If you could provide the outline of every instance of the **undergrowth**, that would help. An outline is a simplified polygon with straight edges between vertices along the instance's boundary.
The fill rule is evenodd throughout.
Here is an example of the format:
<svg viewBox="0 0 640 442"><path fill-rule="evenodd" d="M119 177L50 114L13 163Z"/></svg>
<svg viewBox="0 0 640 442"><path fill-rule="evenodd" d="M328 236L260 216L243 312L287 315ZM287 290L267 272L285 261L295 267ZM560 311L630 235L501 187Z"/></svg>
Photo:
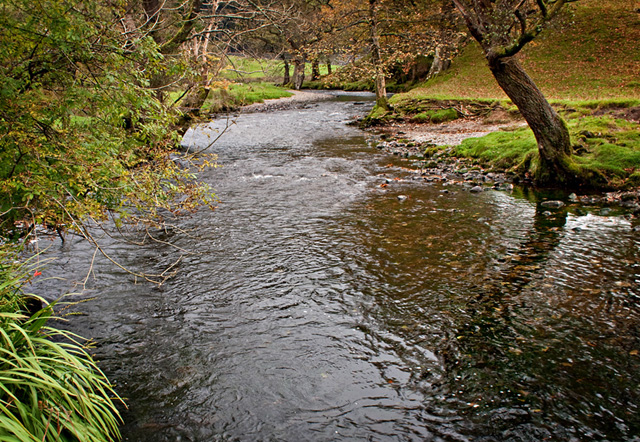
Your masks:
<svg viewBox="0 0 640 442"><path fill-rule="evenodd" d="M114 403L118 398L109 382L87 352L79 337L67 331L59 330L46 324L53 318L54 303L38 311L30 317L25 314L26 285L39 274L39 266L28 261L18 263L16 253L5 245L0 248L0 338L0 440L8 442L56 442L60 441L103 442L117 441L120 437L118 426L121 421Z"/></svg>

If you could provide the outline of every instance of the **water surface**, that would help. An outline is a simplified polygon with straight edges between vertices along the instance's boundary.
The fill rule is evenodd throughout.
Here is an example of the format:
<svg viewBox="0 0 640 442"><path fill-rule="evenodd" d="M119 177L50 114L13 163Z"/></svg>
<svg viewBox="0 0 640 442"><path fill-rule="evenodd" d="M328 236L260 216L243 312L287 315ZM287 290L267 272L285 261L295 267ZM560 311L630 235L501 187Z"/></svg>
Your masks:
<svg viewBox="0 0 640 442"><path fill-rule="evenodd" d="M402 169L409 164L367 146L364 133L346 123L366 111L368 104L335 100L267 114L243 114L210 149L224 166L199 175L214 187L221 201L215 213L203 211L180 221L180 230L153 233L159 241L140 246L102 239L115 258L134 269L160 271L183 254L166 241L193 252L178 262L179 274L160 288L133 279L99 257L86 284L94 299L78 306L70 327L96 340L96 357L129 405L122 430L126 441L448 441L631 440L640 430L638 406L640 370L640 237L637 220L627 215L599 216L597 211L571 207L549 213L538 205L543 196L524 191L471 193L460 187L424 183ZM59 259L55 273L82 281L94 250L72 237L64 246L53 245ZM223 118L187 134L184 143L196 149L207 145L227 124ZM47 285L49 298L61 294L68 285L54 280Z"/></svg>

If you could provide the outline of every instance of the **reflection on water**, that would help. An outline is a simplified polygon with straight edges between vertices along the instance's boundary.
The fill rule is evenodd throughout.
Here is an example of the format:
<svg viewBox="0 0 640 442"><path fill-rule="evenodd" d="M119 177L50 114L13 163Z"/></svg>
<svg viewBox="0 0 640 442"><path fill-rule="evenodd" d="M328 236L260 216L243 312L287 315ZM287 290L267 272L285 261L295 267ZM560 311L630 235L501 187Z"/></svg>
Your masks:
<svg viewBox="0 0 640 442"><path fill-rule="evenodd" d="M381 172L390 177L401 169L381 167L390 160L367 146L361 132L344 124L363 110L363 104L327 102L296 110L242 116L212 148L223 167L201 176L215 187L222 202L215 213L199 213L181 223L188 234L168 232L161 238L196 252L182 259L179 275L160 289L133 282L106 262L96 261L88 286L97 299L77 307L84 315L72 319L74 329L97 340L97 357L129 404L123 434L130 441L219 440L336 441L449 441L630 440L639 433L640 325L640 236L626 216L598 216L566 208L545 213L536 194L489 192L479 194L422 183L394 183L381 189ZM180 252L159 242L141 248L125 244L111 245L111 252L127 265L150 270L174 262ZM93 251L79 241L69 241L59 252L57 273L81 280ZM224 124L218 122L187 135L186 143L198 147ZM49 282L46 288L52 297L63 290L59 282Z"/></svg>

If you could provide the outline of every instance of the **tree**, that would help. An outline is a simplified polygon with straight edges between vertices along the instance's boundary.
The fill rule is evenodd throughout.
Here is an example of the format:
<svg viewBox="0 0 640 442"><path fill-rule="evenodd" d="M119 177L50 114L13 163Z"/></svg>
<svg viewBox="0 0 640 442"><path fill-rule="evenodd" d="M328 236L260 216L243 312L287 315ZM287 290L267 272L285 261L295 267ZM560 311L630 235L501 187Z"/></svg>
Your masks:
<svg viewBox="0 0 640 442"><path fill-rule="evenodd" d="M575 184L580 180L576 167L572 165L570 137L566 124L551 106L535 83L527 74L515 57L526 44L532 41L561 10L568 3L574 0L452 0L462 15L471 34L481 46L491 71L499 85L518 108L533 132L538 143L539 163L535 176L537 182L542 185L552 185Z"/></svg>
<svg viewBox="0 0 640 442"><path fill-rule="evenodd" d="M353 0L332 0L323 10L322 16L325 23L326 33L331 36L327 39L333 42L334 47L343 46L342 52L349 54L352 61L352 70L358 72L358 78L369 78L375 87L376 101L379 108L388 109L386 93L386 81L390 71L400 69L408 72L418 58L428 55L435 49L442 21L439 7L434 0L413 1L409 0L369 0L365 2Z"/></svg>
<svg viewBox="0 0 640 442"><path fill-rule="evenodd" d="M106 3L89 0L41 0L36 7L29 0L2 0L0 30L0 237L9 240L32 234L37 225L78 231L93 242L87 226L112 219L117 224L160 225L166 218L165 214L190 211L201 205L213 205L213 195L208 186L194 180L196 170L179 166L174 160L178 137L170 128L179 115L160 103L149 84L150 77L169 68L165 56L159 52L157 43L145 33L125 32L118 25L126 14L124 10ZM184 163L195 159L184 157Z"/></svg>

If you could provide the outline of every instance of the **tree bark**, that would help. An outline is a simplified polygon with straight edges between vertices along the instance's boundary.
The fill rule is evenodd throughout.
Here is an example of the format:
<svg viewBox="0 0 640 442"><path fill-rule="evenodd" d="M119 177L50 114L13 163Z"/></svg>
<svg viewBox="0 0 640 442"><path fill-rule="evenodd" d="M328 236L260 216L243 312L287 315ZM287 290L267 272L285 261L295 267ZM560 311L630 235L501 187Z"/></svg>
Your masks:
<svg viewBox="0 0 640 442"><path fill-rule="evenodd" d="M171 39L160 45L159 52L165 55L173 55L183 43L186 42L190 35L196 24L196 18L197 18L201 8L201 0L194 0L192 1L188 16L183 19L181 28L173 35Z"/></svg>
<svg viewBox="0 0 640 442"><path fill-rule="evenodd" d="M320 79L320 70L319 61L316 57L312 62L312 70L311 81L315 81Z"/></svg>
<svg viewBox="0 0 640 442"><path fill-rule="evenodd" d="M328 57L326 62L327 70L327 71L329 75L332 74L332 64L330 59Z"/></svg>
<svg viewBox="0 0 640 442"><path fill-rule="evenodd" d="M290 64L288 60L288 59L283 57L284 63L284 68L283 85L287 85L291 82L290 69Z"/></svg>
<svg viewBox="0 0 640 442"><path fill-rule="evenodd" d="M540 163L537 171L536 182L543 185L558 185L576 183L577 177L568 170L571 152L570 136L566 124L551 106L542 93L514 57L501 58L489 59L489 67L499 85L511 100L518 108L533 132L537 141Z"/></svg>
<svg viewBox="0 0 640 442"><path fill-rule="evenodd" d="M388 110L389 106L386 94L386 81L382 64L381 48L379 38L375 13L376 5L377 0L369 0L369 21L372 49L372 61L374 65L375 72L375 76L374 80L375 84L376 102L377 106L386 110Z"/></svg>
<svg viewBox="0 0 640 442"><path fill-rule="evenodd" d="M293 86L297 90L301 89L305 78L305 62L304 58L300 57L295 57L294 62Z"/></svg>
<svg viewBox="0 0 640 442"><path fill-rule="evenodd" d="M443 71L444 64L443 59L441 55L442 48L440 44L438 44L435 49L432 63L429 71L427 75L427 79L431 79L438 74Z"/></svg>

